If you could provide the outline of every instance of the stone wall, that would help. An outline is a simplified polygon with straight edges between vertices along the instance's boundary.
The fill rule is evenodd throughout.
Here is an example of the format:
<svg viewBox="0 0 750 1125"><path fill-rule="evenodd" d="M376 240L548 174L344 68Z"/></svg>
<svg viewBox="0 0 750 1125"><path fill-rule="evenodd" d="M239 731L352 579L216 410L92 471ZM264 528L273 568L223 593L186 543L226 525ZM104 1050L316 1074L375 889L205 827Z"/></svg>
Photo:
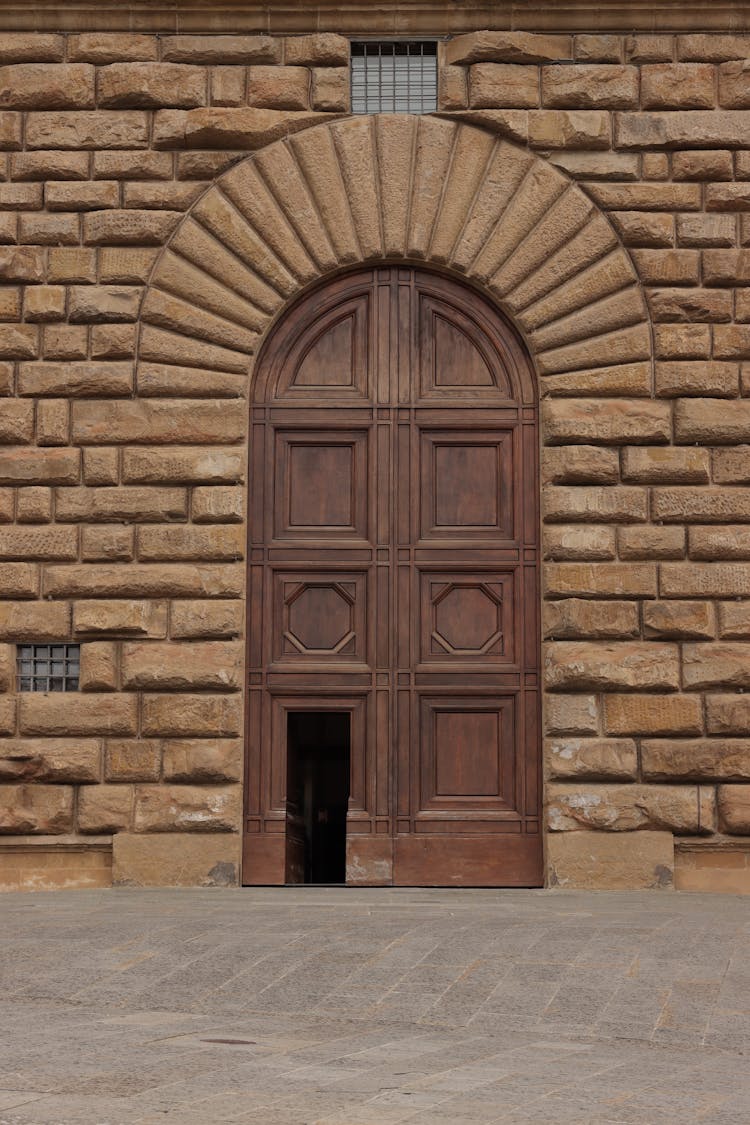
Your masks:
<svg viewBox="0 0 750 1125"><path fill-rule="evenodd" d="M303 197L323 212L331 258L301 237L320 276L355 260L315 183L315 127L347 116L349 42L333 34L289 37L6 32L0 42L0 586L0 831L12 837L113 835L116 881L235 882L241 812L246 400L252 359L269 319L311 278L287 261L293 285L274 281L265 305L256 292L222 315L212 302L200 238L230 220L210 207L224 194L210 186L231 167L289 135L307 195L296 197L292 179L271 191L294 225L304 229ZM529 202L514 216L511 281L486 272L483 282L524 331L539 374L544 424L545 754L551 881L664 884L671 879L672 835L714 847L750 836L750 661L750 399L750 140L750 37L700 34L633 36L476 32L440 46L440 115L487 136L485 164L472 170L470 153L443 204L465 217L495 158L518 163ZM15 642L73 640L82 643L81 695L16 694ZM460 223L447 250L383 241L361 257L410 255L476 275L460 255ZM245 234L231 252L268 275L267 245ZM545 186L554 180L571 206L544 227ZM206 330L183 329L198 304ZM517 182L501 204L508 231ZM192 264L197 301L184 303ZM258 191L275 176L269 158ZM544 235L551 254L533 254Z"/></svg>

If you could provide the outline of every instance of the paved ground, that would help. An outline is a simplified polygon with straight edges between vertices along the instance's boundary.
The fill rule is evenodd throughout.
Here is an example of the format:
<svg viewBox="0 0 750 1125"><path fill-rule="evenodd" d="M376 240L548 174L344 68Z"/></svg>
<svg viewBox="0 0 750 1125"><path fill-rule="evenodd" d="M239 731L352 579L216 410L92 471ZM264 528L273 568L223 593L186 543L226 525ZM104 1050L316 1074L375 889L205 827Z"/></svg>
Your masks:
<svg viewBox="0 0 750 1125"><path fill-rule="evenodd" d="M79 892L3 896L0 900L0 1125L88 1125L258 1123L265 1125L432 1125L703 1122L748 1125L750 1118L750 900L731 897L658 893L299 889Z"/></svg>

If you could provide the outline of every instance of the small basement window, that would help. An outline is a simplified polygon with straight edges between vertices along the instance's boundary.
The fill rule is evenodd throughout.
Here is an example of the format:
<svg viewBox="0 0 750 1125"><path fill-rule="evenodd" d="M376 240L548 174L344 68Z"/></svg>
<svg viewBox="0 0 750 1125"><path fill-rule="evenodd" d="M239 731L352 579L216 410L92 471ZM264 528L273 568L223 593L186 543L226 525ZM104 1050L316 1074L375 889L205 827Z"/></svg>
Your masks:
<svg viewBox="0 0 750 1125"><path fill-rule="evenodd" d="M394 113L410 113L417 114L434 112L437 108L437 43L433 41L398 41L356 41L351 43L351 101L353 114Z"/></svg>
<svg viewBox="0 0 750 1125"><path fill-rule="evenodd" d="M19 691L43 692L64 691L70 692L79 690L80 644L55 644L51 645L33 644L31 645L19 645L17 651L17 682Z"/></svg>

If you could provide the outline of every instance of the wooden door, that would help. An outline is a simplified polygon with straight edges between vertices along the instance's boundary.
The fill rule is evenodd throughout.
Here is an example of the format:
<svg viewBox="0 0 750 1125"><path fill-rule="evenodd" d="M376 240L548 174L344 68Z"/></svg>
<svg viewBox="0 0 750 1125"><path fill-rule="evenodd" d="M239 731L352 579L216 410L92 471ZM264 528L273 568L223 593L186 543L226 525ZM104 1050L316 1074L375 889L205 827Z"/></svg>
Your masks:
<svg viewBox="0 0 750 1125"><path fill-rule="evenodd" d="M246 801L243 880L251 885L285 882L286 742L289 713L331 710L350 714L351 779L347 827L347 884L534 886L542 882L540 796L537 407L529 362L516 335L496 310L468 287L428 271L394 266L364 270L338 279L307 296L284 317L259 358L251 410Z"/></svg>

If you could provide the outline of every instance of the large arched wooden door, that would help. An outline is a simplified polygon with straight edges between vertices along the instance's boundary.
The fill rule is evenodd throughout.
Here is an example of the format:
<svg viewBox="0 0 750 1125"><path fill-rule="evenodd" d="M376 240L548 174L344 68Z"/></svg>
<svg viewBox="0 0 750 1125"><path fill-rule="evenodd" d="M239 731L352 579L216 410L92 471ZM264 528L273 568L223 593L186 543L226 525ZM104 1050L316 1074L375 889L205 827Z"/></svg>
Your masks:
<svg viewBox="0 0 750 1125"><path fill-rule="evenodd" d="M285 883L294 846L286 799L286 755L290 713L347 712L350 725L350 783L346 830L346 879L351 884L535 886L542 882L540 795L537 408L530 366L518 338L498 313L472 289L428 271L397 266L367 269L335 280L302 299L278 324L259 360L251 410L249 543L246 815L244 841L244 883Z"/></svg>

